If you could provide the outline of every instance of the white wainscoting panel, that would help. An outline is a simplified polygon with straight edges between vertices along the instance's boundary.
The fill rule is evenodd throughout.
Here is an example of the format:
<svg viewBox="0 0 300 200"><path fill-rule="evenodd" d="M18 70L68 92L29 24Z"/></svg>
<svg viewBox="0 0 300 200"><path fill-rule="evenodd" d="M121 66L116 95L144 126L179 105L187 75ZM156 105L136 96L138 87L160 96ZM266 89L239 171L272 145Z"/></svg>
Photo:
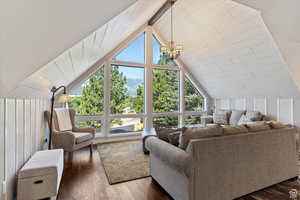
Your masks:
<svg viewBox="0 0 300 200"><path fill-rule="evenodd" d="M284 123L300 126L300 99L288 98L266 98L268 97L262 98L252 98L246 97L248 98L244 98L228 99L227 98L221 99L215 99L215 103L216 109L228 109L229 104L230 109L234 109L243 110L252 110L259 111L264 114L270 117L274 120L277 120Z"/></svg>
<svg viewBox="0 0 300 200"><path fill-rule="evenodd" d="M1 183L0 192L0 200L4 199L2 195L2 182L6 180L6 187L7 189L5 199L10 200L16 198L16 177L18 171L30 157L35 152L42 149L45 133L45 124L43 112L49 108L49 99L36 99L0 99L0 179Z"/></svg>
<svg viewBox="0 0 300 200"><path fill-rule="evenodd" d="M256 98L258 99L254 99L254 104L253 108L254 106L253 110L259 111L264 114L267 114L267 98Z"/></svg>
<svg viewBox="0 0 300 200"><path fill-rule="evenodd" d="M293 110L293 105L292 105L293 100L291 99L278 99L278 105L279 109L278 113L278 121L280 121L284 123L287 123L294 124L293 119L292 113L293 114L292 108Z"/></svg>
<svg viewBox="0 0 300 200"><path fill-rule="evenodd" d="M7 199L11 200L12 199L14 198L14 193L16 185L15 183L16 167L15 160L16 162L16 100L14 99L6 99L5 121L5 155L6 170L5 174L7 186Z"/></svg>
<svg viewBox="0 0 300 200"><path fill-rule="evenodd" d="M0 178L1 184L5 179L5 152L4 154L5 146L5 132L4 127L5 121L4 123L5 115L5 100L0 98ZM2 200L4 197L1 195L3 194L2 187L0 187L0 200Z"/></svg>

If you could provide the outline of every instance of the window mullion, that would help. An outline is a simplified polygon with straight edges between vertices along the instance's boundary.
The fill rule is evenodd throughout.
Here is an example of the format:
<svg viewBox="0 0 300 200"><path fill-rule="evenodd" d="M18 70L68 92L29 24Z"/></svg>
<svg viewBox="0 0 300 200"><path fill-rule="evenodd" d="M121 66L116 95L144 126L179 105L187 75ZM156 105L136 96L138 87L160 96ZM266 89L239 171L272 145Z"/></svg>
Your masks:
<svg viewBox="0 0 300 200"><path fill-rule="evenodd" d="M109 62L106 62L104 68L104 109L103 122L102 131L106 137L107 136L108 136L109 131L110 127L110 93L111 75L111 67Z"/></svg>
<svg viewBox="0 0 300 200"><path fill-rule="evenodd" d="M185 107L185 75L183 71L181 69L180 72L180 91L179 95L180 95L179 99L180 107L180 111L181 115L179 117L179 127L184 127L185 125L184 123L185 119L184 121L185 115L184 117Z"/></svg>
<svg viewBox="0 0 300 200"><path fill-rule="evenodd" d="M153 118L152 114L153 110L153 86L152 82L153 82L152 78L153 74L152 69L152 31L151 27L147 27L146 32L146 46L145 44L146 52L146 57L145 80L145 115L146 113L145 128L146 130L152 128L153 128Z"/></svg>

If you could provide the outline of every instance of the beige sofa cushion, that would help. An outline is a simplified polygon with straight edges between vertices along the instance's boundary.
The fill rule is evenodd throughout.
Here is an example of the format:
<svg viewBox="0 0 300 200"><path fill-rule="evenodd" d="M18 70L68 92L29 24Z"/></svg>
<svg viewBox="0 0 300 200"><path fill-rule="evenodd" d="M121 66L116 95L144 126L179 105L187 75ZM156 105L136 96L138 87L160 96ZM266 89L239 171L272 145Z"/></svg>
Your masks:
<svg viewBox="0 0 300 200"><path fill-rule="evenodd" d="M247 133L248 131L248 129L243 125L239 125L233 126L229 125L225 125L224 127L223 125L223 134L226 135L231 135L243 133Z"/></svg>
<svg viewBox="0 0 300 200"><path fill-rule="evenodd" d="M266 123L252 123L250 124L251 123L244 125L248 128L249 132L253 132L264 131L269 130L271 129L269 125Z"/></svg>
<svg viewBox="0 0 300 200"><path fill-rule="evenodd" d="M179 148L183 149L185 150L188 145L190 141L190 140L195 139L205 138L217 136L221 136L223 133L223 129L222 127L218 125L213 125L215 126L211 126L202 128L183 128L182 133L181 135L180 133L179 144Z"/></svg>
<svg viewBox="0 0 300 200"><path fill-rule="evenodd" d="M73 132L71 133L75 136L75 140L76 144L78 144L89 140L93 138L93 135L91 133L83 132Z"/></svg>
<svg viewBox="0 0 300 200"><path fill-rule="evenodd" d="M229 124L232 125L237 125L240 119L245 112L244 110L233 110L230 116Z"/></svg>
<svg viewBox="0 0 300 200"><path fill-rule="evenodd" d="M289 126L284 124L280 122L277 122L273 121L268 123L271 128L273 129L277 129L288 128Z"/></svg>
<svg viewBox="0 0 300 200"><path fill-rule="evenodd" d="M224 115L225 113L227 120L226 119L227 123L224 124L229 124L229 121L231 114L232 111L231 110L227 110L219 109L215 111L214 114L220 115Z"/></svg>

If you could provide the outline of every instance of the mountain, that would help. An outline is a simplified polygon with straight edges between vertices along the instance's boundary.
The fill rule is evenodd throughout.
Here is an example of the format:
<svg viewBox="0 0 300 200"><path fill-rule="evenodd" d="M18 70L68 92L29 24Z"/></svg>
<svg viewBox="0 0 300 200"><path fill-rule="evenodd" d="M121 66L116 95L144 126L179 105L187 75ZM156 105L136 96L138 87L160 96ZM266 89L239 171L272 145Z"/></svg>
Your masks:
<svg viewBox="0 0 300 200"><path fill-rule="evenodd" d="M129 91L130 96L135 96L137 95L136 91L138 86L141 84L143 84L144 81L141 79L127 79L127 87Z"/></svg>

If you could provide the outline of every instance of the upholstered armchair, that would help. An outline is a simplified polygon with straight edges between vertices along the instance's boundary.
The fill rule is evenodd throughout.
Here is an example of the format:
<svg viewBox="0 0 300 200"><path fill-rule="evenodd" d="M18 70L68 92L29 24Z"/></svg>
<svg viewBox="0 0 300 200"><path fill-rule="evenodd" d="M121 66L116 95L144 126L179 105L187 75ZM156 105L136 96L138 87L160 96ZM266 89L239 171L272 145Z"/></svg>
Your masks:
<svg viewBox="0 0 300 200"><path fill-rule="evenodd" d="M56 148L61 148L65 151L71 153L71 157L73 152L84 147L89 146L90 146L90 151L92 154L93 148L93 142L95 135L95 129L93 128L80 128L75 126L75 115L76 113L74 109L67 109L69 113L68 112L70 120L68 119L61 122L58 121L59 119L57 115L56 110L54 110L53 115L53 123L52 140L53 148L58 149ZM45 111L45 116L47 120L49 125L50 125L50 113L49 111ZM69 130L65 130L65 127L70 127Z"/></svg>

